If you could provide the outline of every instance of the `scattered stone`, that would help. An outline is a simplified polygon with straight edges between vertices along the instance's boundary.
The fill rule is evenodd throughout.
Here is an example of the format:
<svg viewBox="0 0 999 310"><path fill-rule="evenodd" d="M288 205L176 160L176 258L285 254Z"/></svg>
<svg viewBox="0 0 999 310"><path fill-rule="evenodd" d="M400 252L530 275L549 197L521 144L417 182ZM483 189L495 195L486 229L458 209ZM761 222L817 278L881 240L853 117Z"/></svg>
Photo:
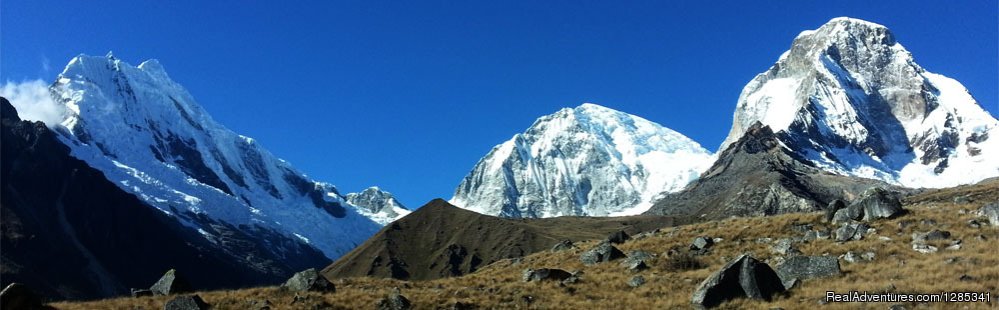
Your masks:
<svg viewBox="0 0 999 310"><path fill-rule="evenodd" d="M878 238L879 240L885 242L894 240L892 238L885 236L879 236Z"/></svg>
<svg viewBox="0 0 999 310"><path fill-rule="evenodd" d="M630 237L627 233L622 230L610 234L607 238L606 241L612 244L620 244L625 242L630 239Z"/></svg>
<svg viewBox="0 0 999 310"><path fill-rule="evenodd" d="M581 254L580 259L583 264L588 265L593 265L602 262L607 262L625 257L624 253L609 243L607 242L602 242L593 248Z"/></svg>
<svg viewBox="0 0 999 310"><path fill-rule="evenodd" d="M889 310L907 310L909 309L904 306L906 305L901 304L894 304L889 307Z"/></svg>
<svg viewBox="0 0 999 310"><path fill-rule="evenodd" d="M152 296L154 295L152 291L148 289L145 289L131 288L131 296L135 298L142 297Z"/></svg>
<svg viewBox="0 0 999 310"><path fill-rule="evenodd" d="M785 287L791 286L790 280L795 279L803 280L807 279L840 275L841 271L838 258L833 256L796 256L787 258L783 263L776 266L777 273Z"/></svg>
<svg viewBox="0 0 999 310"><path fill-rule="evenodd" d="M967 225L972 228L980 228L982 225L982 223L975 219L972 219L967 221Z"/></svg>
<svg viewBox="0 0 999 310"><path fill-rule="evenodd" d="M154 295L163 296L191 292L193 291L191 287L184 277L180 276L176 270L170 269L154 284L150 288Z"/></svg>
<svg viewBox="0 0 999 310"><path fill-rule="evenodd" d="M164 306L164 310L202 310L209 309L209 305L205 302L197 295L182 295L174 298L167 302Z"/></svg>
<svg viewBox="0 0 999 310"><path fill-rule="evenodd" d="M646 283L646 281L644 277L640 275L636 275L629 280L628 283L629 286L635 288L639 287Z"/></svg>
<svg viewBox="0 0 999 310"><path fill-rule="evenodd" d="M959 277L959 281L975 281L976 279L975 277L965 274L964 274Z"/></svg>
<svg viewBox="0 0 999 310"><path fill-rule="evenodd" d="M530 282L534 281L538 282L543 281L562 281L567 279L573 276L570 272L560 269L540 268L542 269L524 269L522 276L522 280L525 282Z"/></svg>
<svg viewBox="0 0 999 310"><path fill-rule="evenodd" d="M825 218L825 222L830 222L837 223L834 220L835 216L839 210L844 209L846 206L843 201L839 199L836 199L829 203L826 209Z"/></svg>
<svg viewBox="0 0 999 310"><path fill-rule="evenodd" d="M691 244L690 249L696 251L701 250L705 250L711 247L714 243L713 238L707 237L702 236L700 237L696 237Z"/></svg>
<svg viewBox="0 0 999 310"><path fill-rule="evenodd" d="M570 250L574 248L575 248L574 243L570 240L563 240L553 246L551 250L551 252L557 252Z"/></svg>
<svg viewBox="0 0 999 310"><path fill-rule="evenodd" d="M437 309L458 310L473 310L477 308L474 304L468 302L464 302L456 301L456 302L448 307L444 308L439 308Z"/></svg>
<svg viewBox="0 0 999 310"><path fill-rule="evenodd" d="M772 243L773 239L768 237L764 237L755 239L756 244L757 243L766 244Z"/></svg>
<svg viewBox="0 0 999 310"><path fill-rule="evenodd" d="M987 239L984 235L980 234L976 236L975 239L979 241L986 241Z"/></svg>
<svg viewBox="0 0 999 310"><path fill-rule="evenodd" d="M938 251L937 247L921 243L913 243L912 245L912 249L916 251L921 253L926 254L934 253Z"/></svg>
<svg viewBox="0 0 999 310"><path fill-rule="evenodd" d="M404 296L400 292L399 288L394 288L388 296L380 300L377 304L376 308L379 310L407 310L412 307L410 301Z"/></svg>
<svg viewBox="0 0 999 310"><path fill-rule="evenodd" d="M314 268L310 268L303 271L296 273L283 284L282 287L291 291L296 292L312 291L315 292L336 292L335 285L329 281Z"/></svg>
<svg viewBox="0 0 999 310"><path fill-rule="evenodd" d="M795 248L792 240L787 238L782 238L777 241L775 245L771 247L772 251L780 255L799 255L802 253L797 249Z"/></svg>
<svg viewBox="0 0 999 310"><path fill-rule="evenodd" d="M979 211L979 215L985 217L989 222L993 226L999 226L999 202L994 202L986 205L982 207Z"/></svg>
<svg viewBox="0 0 999 310"><path fill-rule="evenodd" d="M972 202L972 200L967 196L960 196L953 198L953 202L956 204L967 204Z"/></svg>
<svg viewBox="0 0 999 310"><path fill-rule="evenodd" d="M898 223L898 229L901 230L902 230L915 223L914 220L903 220L899 222Z"/></svg>
<svg viewBox="0 0 999 310"><path fill-rule="evenodd" d="M693 294L691 300L693 304L703 307L714 307L727 300L746 297L754 299L770 300L774 294L786 291L778 276L770 266L747 255L743 254L723 267L701 282Z"/></svg>
<svg viewBox="0 0 999 310"><path fill-rule="evenodd" d="M792 223L790 226L791 231L796 233L803 234L804 234L812 230L813 226L811 223Z"/></svg>
<svg viewBox="0 0 999 310"><path fill-rule="evenodd" d="M273 305L272 304L269 300L265 299L263 300L250 300L247 302L248 306L248 309L255 310L269 310L271 309Z"/></svg>
<svg viewBox="0 0 999 310"><path fill-rule="evenodd" d="M628 253L630 254L622 261L621 265L633 272L641 271L649 268L649 265L654 258L651 253L644 251L638 250L634 250Z"/></svg>
<svg viewBox="0 0 999 310"><path fill-rule="evenodd" d="M2 305L3 309L25 309L29 310L40 309L44 309L41 299L25 285L17 282L7 285L0 293L0 305Z"/></svg>
<svg viewBox="0 0 999 310"><path fill-rule="evenodd" d="M945 240L950 238L951 234L949 231L933 230L932 231L923 233L919 233L917 232L912 234L912 242L917 243L924 243L928 241L941 240Z"/></svg>
<svg viewBox="0 0 999 310"><path fill-rule="evenodd" d="M866 235L870 227L865 223L845 223L839 228L835 232L835 240L838 242L846 242L852 240L862 240L864 235Z"/></svg>
<svg viewBox="0 0 999 310"><path fill-rule="evenodd" d="M876 254L873 252L866 252L862 254L861 253L861 258L867 261L872 261L876 258Z"/></svg>
<svg viewBox="0 0 999 310"><path fill-rule="evenodd" d="M859 261L860 259L859 255L857 255L853 252L852 251L848 251L848 252L840 256L840 258L849 263L855 263Z"/></svg>
<svg viewBox="0 0 999 310"><path fill-rule="evenodd" d="M956 250L960 250L962 246L962 241L958 239L959 240L954 240L950 242L950 244L946 247L944 248L947 250L952 250L952 251Z"/></svg>
<svg viewBox="0 0 999 310"><path fill-rule="evenodd" d="M815 231L816 233L816 238L819 239L830 239L832 234L831 231L827 228L823 228L825 229L820 229Z"/></svg>
<svg viewBox="0 0 999 310"><path fill-rule="evenodd" d="M950 257L945 260L945 263L949 264L953 264L962 260L960 257Z"/></svg>

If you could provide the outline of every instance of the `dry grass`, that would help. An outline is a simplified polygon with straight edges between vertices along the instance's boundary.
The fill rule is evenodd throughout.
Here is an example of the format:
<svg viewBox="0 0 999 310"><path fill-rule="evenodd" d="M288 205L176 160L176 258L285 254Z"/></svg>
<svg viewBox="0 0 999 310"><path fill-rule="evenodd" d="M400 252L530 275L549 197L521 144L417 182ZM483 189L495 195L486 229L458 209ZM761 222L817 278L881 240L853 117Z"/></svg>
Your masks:
<svg viewBox="0 0 999 310"><path fill-rule="evenodd" d="M309 309L325 306L335 309L370 309L394 287L399 287L418 309L448 308L456 302L473 304L483 308L578 309L649 309L690 308L690 295L699 283L729 260L744 252L771 264L776 257L770 250L771 243L758 243L757 238L769 237L774 240L800 235L789 228L795 223L812 223L817 228L825 227L818 212L759 218L738 218L665 229L652 237L631 241L618 246L622 251L645 250L660 256L651 269L641 272L648 283L635 289L625 284L634 275L615 262L584 266L578 261L578 254L596 242L581 242L576 250L554 253L544 252L531 255L518 262L507 260L494 263L473 274L462 277L428 281L408 282L389 279L351 278L334 280L338 292L329 294L304 294L306 301L292 304L296 295L273 288L258 288L233 291L198 292L201 297L218 309L249 309L253 301L269 300L272 309ZM927 193L905 199L910 213L899 218L871 223L878 233L864 239L840 244L830 240L818 240L797 245L806 255L839 255L848 251L877 253L873 262L851 264L841 260L844 276L809 280L771 302L738 300L722 304L721 308L768 308L801 309L816 308L828 290L843 293L854 290L880 292L893 285L896 292L933 293L944 291L991 292L993 300L999 297L999 243L999 226L972 228L966 222L977 217L973 212L987 201L996 201L999 191L994 184L984 188L975 186ZM674 247L686 248L696 236L718 237L724 239L712 247L711 252L696 259L706 267L689 270L673 268L663 253ZM933 229L950 230L953 239L961 239L964 245L960 250L921 254L910 249L911 233ZM87 302L52 304L60 309L161 309L167 297L124 298ZM584 271L582 282L566 286L550 283L524 283L519 279L524 268L547 268ZM989 308L999 306L999 299L988 303L951 304L943 303L924 304L929 308ZM846 304L829 303L821 307L831 309L888 308L892 303ZM951 198L960 195L972 197L972 203L955 204ZM960 281L960 275L971 275L974 280ZM905 220L914 224L899 228ZM937 221L934 226L923 220Z"/></svg>

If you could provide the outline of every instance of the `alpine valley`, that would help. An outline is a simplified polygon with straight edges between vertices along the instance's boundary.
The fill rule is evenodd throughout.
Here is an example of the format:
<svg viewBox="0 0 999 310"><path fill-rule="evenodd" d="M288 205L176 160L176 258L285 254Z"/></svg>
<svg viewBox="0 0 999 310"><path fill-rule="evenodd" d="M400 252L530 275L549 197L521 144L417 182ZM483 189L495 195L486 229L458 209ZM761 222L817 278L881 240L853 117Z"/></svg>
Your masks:
<svg viewBox="0 0 999 310"><path fill-rule="evenodd" d="M617 309L815 307L827 291L916 292L999 290L999 258L992 254L999 234L999 122L956 80L925 70L884 25L842 16L798 35L774 64L747 83L737 101L729 134L715 153L673 129L644 118L588 102L553 112L488 151L458 183L451 200L435 199L412 211L390 193L375 186L343 195L330 183L312 179L250 138L236 133L215 121L156 59L133 66L110 55L74 57L46 90L63 112L55 123L25 121L17 103L2 99L2 278L4 305L52 306L61 309L128 309L137 308L212 309L572 309L590 307ZM939 305L915 301L885 304L893 309ZM995 307L990 299L969 307Z"/></svg>

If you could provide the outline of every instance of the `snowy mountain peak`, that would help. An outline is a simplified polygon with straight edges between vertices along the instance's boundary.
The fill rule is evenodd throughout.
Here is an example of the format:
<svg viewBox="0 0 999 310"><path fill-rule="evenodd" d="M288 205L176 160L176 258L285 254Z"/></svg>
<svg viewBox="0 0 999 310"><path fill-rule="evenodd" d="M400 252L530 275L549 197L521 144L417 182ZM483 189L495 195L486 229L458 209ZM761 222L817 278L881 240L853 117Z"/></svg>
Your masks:
<svg viewBox="0 0 999 310"><path fill-rule="evenodd" d="M379 225L346 206L334 186L312 180L247 137L239 135L214 121L186 89L171 79L158 61L149 60L136 67L111 56L99 57L81 55L71 61L50 88L56 102L65 105L66 114L58 129L65 143L73 149L73 155L105 173L109 179L163 212L177 216L212 240L212 224L225 223L249 230L248 234L271 231L315 247L331 258L338 257L375 232Z"/></svg>
<svg viewBox="0 0 999 310"><path fill-rule="evenodd" d="M712 155L692 140L674 131L639 117L587 102L575 108L565 108L537 120L526 131L495 147L479 161L458 187L451 201L454 205L485 214L509 217L547 217L573 215L586 215L637 214L648 209L660 193L680 190L711 163Z"/></svg>
<svg viewBox="0 0 999 310"><path fill-rule="evenodd" d="M357 208L358 212L375 221L382 225L386 225L412 212L401 204L391 193L382 190L376 186L372 186L359 193L350 193L346 195L346 199L347 203Z"/></svg>
<svg viewBox="0 0 999 310"><path fill-rule="evenodd" d="M972 182L999 174L999 162L986 160L998 143L987 138L999 125L957 81L925 70L915 63L910 52L897 42L889 29L881 25L852 18L836 18L815 30L803 32L769 70L756 76L742 91L734 115L733 126L721 149L738 139L752 123L758 121L782 135L786 143L824 169L842 174L878 179L910 187L942 187Z"/></svg>

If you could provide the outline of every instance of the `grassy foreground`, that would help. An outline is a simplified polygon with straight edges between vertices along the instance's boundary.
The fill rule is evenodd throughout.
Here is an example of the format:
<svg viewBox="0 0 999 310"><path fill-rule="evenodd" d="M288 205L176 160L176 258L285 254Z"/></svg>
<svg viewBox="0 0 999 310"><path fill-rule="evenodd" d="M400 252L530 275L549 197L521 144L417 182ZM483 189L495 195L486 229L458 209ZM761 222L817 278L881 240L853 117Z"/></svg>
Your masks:
<svg viewBox="0 0 999 310"><path fill-rule="evenodd" d="M811 223L815 228L834 227L821 222L823 215L817 212L758 218L737 218L665 229L648 237L627 242L618 246L622 251L643 250L660 256L650 269L637 273L629 272L616 261L585 267L578 259L579 253L595 244L596 240L578 244L575 250L555 253L543 252L527 256L520 261L508 260L498 262L464 277L412 282L389 279L363 278L333 279L337 292L328 294L284 292L274 287L196 293L216 309L255 309L266 302L272 309L370 309L393 288L398 287L417 309L450 309L458 302L482 308L577 309L655 309L690 308L690 296L699 283L730 260L743 252L774 266L777 255L770 250L772 243L759 238L788 238L802 235L790 229L794 224ZM843 276L808 280L770 302L737 300L722 304L719 308L850 309L865 308L886 309L894 303L820 303L828 291L843 293L851 291L925 293L966 291L992 293L992 303L947 303L905 304L906 308L954 309L999 308L999 227L986 224L976 229L967 223L973 219L988 223L974 213L984 204L999 200L999 182L994 181L976 185L927 192L904 199L908 214L894 219L876 221L870 224L877 231L861 240L839 243L825 238L796 245L806 255L840 255L850 251L857 253L875 252L874 261L853 263L840 260ZM664 253L673 247L686 248L698 235L722 238L706 255L695 257L704 267L691 270L671 269ZM59 309L161 309L170 297L145 297L141 298L121 298L84 302L62 302L49 304ZM923 254L912 250L910 243L912 232L926 232L934 229L950 231L952 239L963 240L962 249ZM552 283L521 282L521 272L527 268L557 268L585 272L580 282L564 286ZM642 275L648 283L636 288L627 285L633 275Z"/></svg>

